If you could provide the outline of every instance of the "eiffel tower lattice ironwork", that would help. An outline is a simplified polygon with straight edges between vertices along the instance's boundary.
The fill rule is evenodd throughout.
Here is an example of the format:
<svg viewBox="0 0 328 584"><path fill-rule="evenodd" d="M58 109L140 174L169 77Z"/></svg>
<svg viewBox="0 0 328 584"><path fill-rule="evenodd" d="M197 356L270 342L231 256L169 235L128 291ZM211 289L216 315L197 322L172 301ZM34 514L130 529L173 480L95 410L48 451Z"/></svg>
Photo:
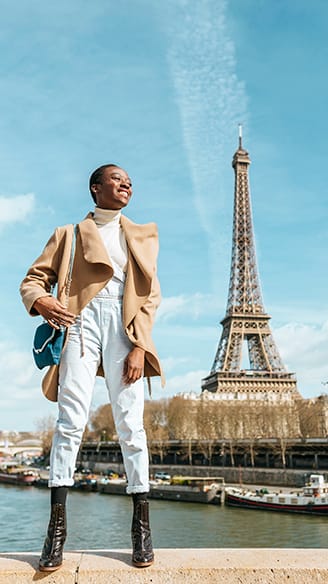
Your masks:
<svg viewBox="0 0 328 584"><path fill-rule="evenodd" d="M297 388L295 375L287 372L280 356L269 326L270 317L264 309L257 266L248 175L248 169L251 162L248 153L242 146L242 134L240 125L239 136L239 146L234 155L232 163L235 173L234 216L231 271L226 315L221 322L223 330L212 368L210 374L202 380L202 391L216 392L221 399L242 398L291 398L300 397ZM243 351L247 344L249 367L243 368Z"/></svg>

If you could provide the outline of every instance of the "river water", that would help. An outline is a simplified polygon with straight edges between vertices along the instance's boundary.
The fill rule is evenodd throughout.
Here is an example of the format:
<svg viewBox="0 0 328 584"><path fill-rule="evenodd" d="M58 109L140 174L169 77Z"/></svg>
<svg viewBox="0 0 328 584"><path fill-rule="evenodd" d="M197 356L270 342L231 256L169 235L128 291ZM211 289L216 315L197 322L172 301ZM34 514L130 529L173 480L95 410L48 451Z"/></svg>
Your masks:
<svg viewBox="0 0 328 584"><path fill-rule="evenodd" d="M150 500L152 529L154 548L238 548L242 547L321 548L328 548L328 516L317 517L230 508L226 506L219 506L178 502ZM130 548L130 532L132 503L130 497L71 491L68 500L68 538L65 546L66 550ZM49 516L49 490L32 487L20 487L0 484L0 552L39 551L43 543Z"/></svg>

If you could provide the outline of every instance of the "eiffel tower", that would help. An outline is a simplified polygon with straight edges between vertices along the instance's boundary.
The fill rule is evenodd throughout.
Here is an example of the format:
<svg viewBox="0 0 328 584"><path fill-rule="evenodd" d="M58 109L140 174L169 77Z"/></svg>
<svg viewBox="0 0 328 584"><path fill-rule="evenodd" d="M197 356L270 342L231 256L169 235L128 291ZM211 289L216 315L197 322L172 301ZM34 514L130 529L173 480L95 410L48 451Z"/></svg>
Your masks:
<svg viewBox="0 0 328 584"><path fill-rule="evenodd" d="M301 397L297 389L295 374L287 372L280 356L269 326L270 317L265 311L261 291L256 259L248 175L248 169L251 162L248 153L242 146L242 129L239 125L239 146L233 157L232 165L235 173L235 185L232 254L230 281L226 314L221 322L223 330L211 371L202 381L202 391L215 392L220 399L246 398L289 399ZM249 367L243 369L243 349L248 348Z"/></svg>

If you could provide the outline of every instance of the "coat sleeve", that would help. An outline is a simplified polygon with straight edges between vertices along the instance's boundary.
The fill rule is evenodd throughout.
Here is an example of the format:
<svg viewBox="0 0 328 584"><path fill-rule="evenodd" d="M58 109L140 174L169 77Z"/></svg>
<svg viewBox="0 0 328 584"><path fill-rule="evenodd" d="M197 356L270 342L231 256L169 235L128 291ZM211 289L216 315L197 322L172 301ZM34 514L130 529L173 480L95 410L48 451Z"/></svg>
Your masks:
<svg viewBox="0 0 328 584"><path fill-rule="evenodd" d="M59 231L58 227L47 243L42 253L34 262L28 271L20 286L20 291L26 310L33 316L39 315L33 308L34 303L39 297L51 296L52 287L56 284L58 276L58 272L60 245Z"/></svg>
<svg viewBox="0 0 328 584"><path fill-rule="evenodd" d="M154 322L157 309L161 300L160 286L157 275L155 272L152 282L151 290L149 296L146 301L139 310L136 315L133 322L134 334L136 341L136 345L145 348L149 343L148 337L150 337Z"/></svg>
<svg viewBox="0 0 328 584"><path fill-rule="evenodd" d="M159 248L159 244L158 233L156 223L148 224L152 226L151 240L151 247L147 248L145 259L149 261L149 273L152 269L152 274L150 290L148 295L137 311L129 328L130 338L135 345L148 350L149 347L154 348L151 335L157 309L161 300L161 294L159 281L157 275L157 260Z"/></svg>

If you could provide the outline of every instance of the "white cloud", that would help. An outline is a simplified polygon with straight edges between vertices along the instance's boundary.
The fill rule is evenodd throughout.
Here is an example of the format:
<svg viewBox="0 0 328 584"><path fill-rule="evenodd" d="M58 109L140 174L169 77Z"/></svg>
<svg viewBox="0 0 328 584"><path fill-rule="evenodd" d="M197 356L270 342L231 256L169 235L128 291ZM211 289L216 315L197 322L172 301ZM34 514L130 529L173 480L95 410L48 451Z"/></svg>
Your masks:
<svg viewBox="0 0 328 584"><path fill-rule="evenodd" d="M192 392L200 393L201 389L201 381L204 377L208 375L208 371L202 370L195 371L191 371L185 374L175 376L167 380L167 390L170 395L173 395L180 392Z"/></svg>
<svg viewBox="0 0 328 584"><path fill-rule="evenodd" d="M328 321L320 325L299 323L292 322L274 330L274 336L280 351L283 360L290 372L295 372L298 380L299 389L304 397L315 395L319 395L325 388L322 383L328 381Z"/></svg>
<svg viewBox="0 0 328 584"><path fill-rule="evenodd" d="M328 321L321 325L300 323L290 323L273 330L273 335L284 363L288 371L296 374L298 388L303 397L319 396L322 392L327 392L327 385L323 385L328 381ZM209 371L201 369L180 374L174 376L174 372L181 364L185 370L191 362L189 354L183 359L183 355L176 359L172 357L167 358L164 369L167 373L173 373L173 377L168 377L165 389L161 389L157 381L152 382L154 388L153 393L153 398L171 397L177 393L193 391L197 393L201 392L201 379L208 375ZM197 332L201 327L188 328L188 336L194 335L201 341L202 335L197 336Z"/></svg>
<svg viewBox="0 0 328 584"><path fill-rule="evenodd" d="M200 0L196 2L185 2L185 0L174 0L174 16L168 24L169 46L168 60L176 92L181 121L184 144L189 163L194 193L194 202L199 218L201 226L208 235L210 266L214 286L220 278L220 265L231 237L225 216L225 201L227 196L232 197L232 186L230 161L238 143L238 123L242 122L247 125L247 96L243 82L238 79L236 69L235 47L227 21L227 3L223 0Z"/></svg>
<svg viewBox="0 0 328 584"><path fill-rule="evenodd" d="M28 351L20 351L9 345L5 342L0 342L0 365L2 386L10 387L9 394L10 398L18 396L13 392L13 388L17 390L23 387L25 388L32 380L35 368L33 367L32 356Z"/></svg>
<svg viewBox="0 0 328 584"><path fill-rule="evenodd" d="M213 318L217 319L222 314L223 317L223 308L219 302L218 296L213 294L208 294L197 293L189 295L183 294L171 297L163 297L157 313L157 320L160 322L165 322L180 317L188 317L195 320L205 315L213 315Z"/></svg>
<svg viewBox="0 0 328 584"><path fill-rule="evenodd" d="M201 392L201 380L208 375L208 371L201 370L191 371L184 374L174 376L167 378L165 388L161 388L158 380L154 378L152 381L152 395L154 399L162 399L171 397L179 393L190 392L194 392L198 394Z"/></svg>
<svg viewBox="0 0 328 584"><path fill-rule="evenodd" d="M210 327L202 324L202 318L194 324L190 319L187 325L172 323L177 315L196 314L192 305L193 296L170 297L164 307L164 311L158 327L158 334L159 338L167 333L170 338L174 339L174 343L170 345L172 353L163 360L165 374L174 376L168 378L167 387L164 392L168 391L170 395L176 391L186 391L185 386L189 373L179 375L182 368L185 372L192 367L196 358L200 367L208 362L214 355L222 329L217 330L217 326ZM320 324L299 321L287 323L280 327L272 329L274 338L283 361L288 371L296 375L299 390L304 397L318 396L328 388L323 384L328 381L328 321ZM195 390L200 389L200 379L209 373L204 371L199 377ZM160 390L153 394L157 397L164 394ZM205 301L203 317L208 306ZM208 310L208 314L213 314L213 310ZM178 354L174 356L174 349Z"/></svg>
<svg viewBox="0 0 328 584"><path fill-rule="evenodd" d="M29 351L23 351L18 349L11 343L3 341L0 344L1 397L0 422L0 429L15 430L35 430L35 423L37 419L47 415L52 411L54 414L54 409L44 397L41 390L41 381L42 373L36 369L33 362L32 353Z"/></svg>
<svg viewBox="0 0 328 584"><path fill-rule="evenodd" d="M0 226L11 223L22 222L29 216L33 209L35 204L35 197L33 193L29 193L27 194L17 195L12 197L4 196L0 196Z"/></svg>
<svg viewBox="0 0 328 584"><path fill-rule="evenodd" d="M311 304L298 304L294 302L290 302L283 305L275 304L271 304L271 306L266 306L273 319L273 322L286 323L297 322L311 325L316 324L322 326L323 314L328 312L325 306L317 307L311 306Z"/></svg>
<svg viewBox="0 0 328 584"><path fill-rule="evenodd" d="M164 370L166 374L169 372L174 371L174 369L182 365L186 365L187 363L191 361L190 357L169 357L171 356L161 359L161 363Z"/></svg>

